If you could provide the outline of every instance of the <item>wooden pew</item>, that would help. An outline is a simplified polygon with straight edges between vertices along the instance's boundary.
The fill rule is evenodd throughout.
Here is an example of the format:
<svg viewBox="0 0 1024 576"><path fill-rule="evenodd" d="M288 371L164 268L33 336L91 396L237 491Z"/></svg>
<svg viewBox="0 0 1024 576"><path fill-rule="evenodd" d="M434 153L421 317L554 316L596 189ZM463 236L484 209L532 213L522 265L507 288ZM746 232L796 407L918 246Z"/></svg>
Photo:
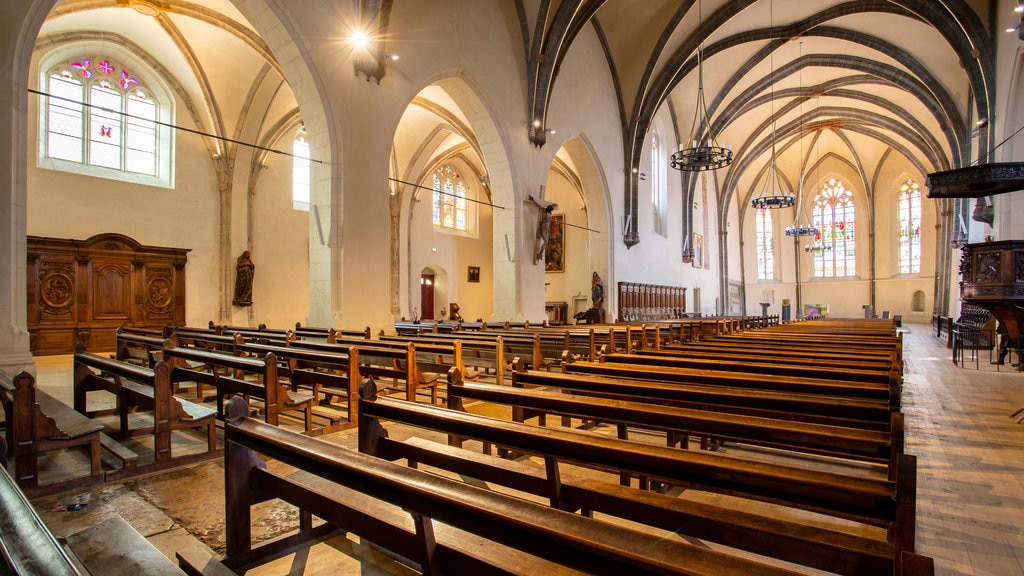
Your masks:
<svg viewBox="0 0 1024 576"><path fill-rule="evenodd" d="M74 356L74 398L75 410L88 416L87 393L96 390L106 390L116 397L119 428L114 437L129 437L141 435L153 435L153 463L143 465L127 461L121 470L108 472L105 478L109 481L144 472L149 472L220 457L221 453L216 436L216 412L208 407L178 397L173 394L170 375L171 369L167 362L160 361L150 369L89 353L80 346ZM172 433L183 430L202 430L206 436L208 449L204 452L176 456L172 454ZM152 412L152 426L130 428L128 414L138 409Z"/></svg>
<svg viewBox="0 0 1024 576"><path fill-rule="evenodd" d="M818 349L814 350L802 349L789 350L776 348L760 350L742 346L723 346L718 340L671 347L658 350L642 349L634 351L632 355L649 356L668 359L678 358L746 360L753 358L767 358L776 363L834 369L867 370L872 371L901 372L903 368L897 364L895 353L861 354L852 353L848 354L839 351Z"/></svg>
<svg viewBox="0 0 1024 576"><path fill-rule="evenodd" d="M13 457L15 466L14 473L18 485L30 498L101 483L105 478L101 463L102 423L89 419L57 399L37 388L33 376L27 372L22 371L12 376L0 370L0 401L4 409L7 445L5 457ZM81 476L46 484L40 483L38 458L45 453L79 447L85 448L89 456L89 472Z"/></svg>
<svg viewBox="0 0 1024 576"><path fill-rule="evenodd" d="M493 339L452 338L448 335L440 334L406 335L386 335L381 332L376 340L380 342L394 342L411 343L421 346L425 344L447 346L458 346L461 350L462 371L466 379L474 380L484 374L494 374L494 378L499 384L503 383L505 373L507 368L504 354L503 339L500 335ZM459 367L452 359L447 365ZM453 359L455 353L454 348L450 354ZM449 357L442 352L442 357Z"/></svg>
<svg viewBox="0 0 1024 576"><path fill-rule="evenodd" d="M320 441L292 434L245 417L248 408L232 399L231 416L226 425L226 449L227 555L223 562L230 567L251 566L301 542L317 538L334 529L344 529L389 550L425 574L567 574L577 570L593 574L749 574L779 575L796 573L673 538L652 539L649 533L581 516L406 467ZM254 547L250 536L251 505L275 497L300 507L299 531L292 536ZM254 453L281 461L301 471L287 476L270 471ZM328 523L314 528L310 519L314 513Z"/></svg>
<svg viewBox="0 0 1024 576"><path fill-rule="evenodd" d="M325 343L301 341L294 341L289 344L293 347L328 352L342 352L354 346L358 350L359 368L361 376L371 376L391 380L390 390L404 393L408 401L415 402L420 390L427 389L432 404L438 404L438 387L441 382L439 372L430 372L430 368L447 370L450 366L438 366L420 360L417 355L418 347L412 342L389 342L373 340L339 340L334 343Z"/></svg>
<svg viewBox="0 0 1024 576"><path fill-rule="evenodd" d="M313 395L302 391L294 391L282 384L278 377L278 360L272 352L259 359L240 357L233 353L215 352L175 345L174 339L168 339L163 350L164 357L171 367L170 379L174 382L201 381L217 387L217 414L224 415L224 400L235 393L262 400L264 420L270 425L279 425L281 415L293 410L301 413L305 432L312 430L312 404L314 400ZM186 362L193 362L213 370L207 371L191 366ZM228 376L220 372L233 374Z"/></svg>
<svg viewBox="0 0 1024 576"><path fill-rule="evenodd" d="M246 342L240 334L236 334L236 351L241 354L254 355L261 358L272 352L285 367L282 371L292 391L308 390L313 398L311 412L313 416L328 421L325 426L314 426L306 432L310 435L320 435L354 427L358 420L358 386L360 379L358 350L354 347L339 347L329 352L301 348L293 346L279 346ZM345 402L345 417L331 407L333 398L343 398Z"/></svg>
<svg viewBox="0 0 1024 576"><path fill-rule="evenodd" d="M608 422L617 426L619 438L627 439L628 427L666 432L666 445L673 446L681 442L684 449L690 432L703 436L802 453L828 456L895 466L896 457L903 452L903 418L901 413L892 413L894 431L878 431L742 415L724 412L650 404L641 402L577 396L541 390L460 382L457 371L449 383L449 408L463 409L463 400L474 400L513 406L513 421L519 422L549 414L579 418L588 421Z"/></svg>
<svg viewBox="0 0 1024 576"><path fill-rule="evenodd" d="M758 553L844 574L933 574L931 560L913 554L916 458L900 454L893 481L826 472L711 453L679 450L569 430L545 428L375 397L373 383L364 384L360 426L360 450L390 460L405 458L414 466L424 464L550 498L552 507L603 513ZM602 469L625 470L690 488L767 502L780 507L780 512L768 511L762 515L719 508L691 499L684 502L659 494L593 480L588 482L560 469L559 461ZM395 422L504 446L545 458L545 472L532 474L513 462L506 465L493 464L492 457L416 439L401 442L389 439L381 422ZM785 520L784 508L807 510L886 529L887 538L864 538Z"/></svg>
<svg viewBox="0 0 1024 576"><path fill-rule="evenodd" d="M768 390L716 384L692 384L623 377L581 374L566 374L519 370L512 373L512 387L536 386L563 390L574 394L622 400L635 400L672 406L706 409L737 414L879 431L890 430L893 410L888 399L881 399L786 391Z"/></svg>
<svg viewBox="0 0 1024 576"><path fill-rule="evenodd" d="M119 329L115 335L115 352L113 358L123 362L131 363L146 367L152 367L159 359L159 353L163 346L163 337L137 334Z"/></svg>
<svg viewBox="0 0 1024 576"><path fill-rule="evenodd" d="M795 392L840 397L852 397L883 400L887 401L890 410L900 410L900 387L880 382L864 382L823 378L791 376L668 366L618 363L573 362L563 364L563 372L570 374L588 374L653 381L732 386L754 390L769 390Z"/></svg>
<svg viewBox="0 0 1024 576"><path fill-rule="evenodd" d="M732 358L696 357L687 355L667 354L631 354L617 353L604 355L601 360L607 364L641 365L648 367L683 368L710 371L723 371L761 375L791 376L801 378L814 378L865 383L879 383L898 390L902 383L902 372L893 366L883 369L874 370L849 366L818 366L776 362L771 357L743 360Z"/></svg>
<svg viewBox="0 0 1024 576"><path fill-rule="evenodd" d="M502 354L506 360L519 356L532 369L547 369L550 365L550 361L543 356L539 335L522 329L516 333L504 330L483 330L474 332L462 332L450 334L440 333L432 333L427 335L433 340L460 340L465 345L471 342L482 342L492 344L497 342L499 336L503 345ZM401 334L405 336L416 336L408 334Z"/></svg>

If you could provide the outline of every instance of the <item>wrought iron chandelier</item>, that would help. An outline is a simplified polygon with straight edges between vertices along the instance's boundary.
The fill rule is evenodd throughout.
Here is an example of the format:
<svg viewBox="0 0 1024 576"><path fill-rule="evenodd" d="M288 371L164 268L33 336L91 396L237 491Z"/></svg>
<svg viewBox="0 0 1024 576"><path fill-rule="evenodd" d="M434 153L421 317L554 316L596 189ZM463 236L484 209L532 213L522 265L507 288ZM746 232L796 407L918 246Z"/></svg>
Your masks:
<svg viewBox="0 0 1024 576"><path fill-rule="evenodd" d="M670 158L670 166L677 170L694 172L698 171L715 170L728 166L733 161L733 153L731 149L721 146L714 134L711 120L707 111L703 86L703 45L701 4L698 0L698 47L697 52L698 74L698 92L696 108L689 135L686 141L691 147L682 149L672 154ZM702 119L706 126L707 134L698 137L696 131L698 118Z"/></svg>
<svg viewBox="0 0 1024 576"><path fill-rule="evenodd" d="M774 74L773 55L769 55L770 69L770 100L771 104L770 117L772 128L771 141L772 145L771 152L771 161L768 169L769 173L765 179L764 187L760 193L752 198L751 203L754 209L778 209L792 207L796 202L796 195L791 191L787 193L784 189L778 174L776 146L776 120L774 112ZM770 26L774 29L773 16L773 2L770 2Z"/></svg>

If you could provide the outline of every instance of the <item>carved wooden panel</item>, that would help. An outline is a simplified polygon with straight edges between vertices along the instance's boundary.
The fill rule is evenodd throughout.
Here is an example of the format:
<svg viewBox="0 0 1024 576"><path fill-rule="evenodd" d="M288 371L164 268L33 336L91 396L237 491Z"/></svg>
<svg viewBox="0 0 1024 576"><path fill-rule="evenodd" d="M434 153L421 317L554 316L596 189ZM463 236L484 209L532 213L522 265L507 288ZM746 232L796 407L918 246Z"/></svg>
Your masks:
<svg viewBox="0 0 1024 576"><path fill-rule="evenodd" d="M129 237L117 234L101 234L85 240L28 237L27 309L32 352L38 355L71 353L78 342L84 343L89 350L100 352L114 349L116 329L123 325L138 327L162 327L170 324L183 325L185 321L185 267L188 249L144 246Z"/></svg>

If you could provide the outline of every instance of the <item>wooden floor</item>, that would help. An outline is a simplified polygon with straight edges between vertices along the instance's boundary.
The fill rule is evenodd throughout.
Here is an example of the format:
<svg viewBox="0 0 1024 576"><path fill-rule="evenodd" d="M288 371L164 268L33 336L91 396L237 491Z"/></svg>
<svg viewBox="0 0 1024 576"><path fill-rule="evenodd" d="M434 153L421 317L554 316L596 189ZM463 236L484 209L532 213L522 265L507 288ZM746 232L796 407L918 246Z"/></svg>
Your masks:
<svg viewBox="0 0 1024 576"><path fill-rule="evenodd" d="M997 368L989 363L988 352L966 369L952 365L950 351L927 325L909 325L904 336L905 376L903 405L907 418L907 452L918 456L918 552L935 558L937 575L973 575L1000 576L1024 574L1024 424L1017 424L1010 415L1024 406L1024 375L1007 366ZM87 494L64 496L64 501L87 497L95 504L82 515L48 512L61 497L51 497L33 502L45 522L60 533L81 529L94 518L97 522L120 512L169 556L195 538L206 543L222 537L223 522L222 469L209 462L184 471L177 471L93 490ZM314 555L287 557L274 566L247 572L251 576L286 573L296 575L402 573L406 572L383 557L343 538L328 545L335 551L344 549L355 562L347 567L316 561ZM70 367L40 358L38 382L48 391L69 392ZM327 436L338 444L353 445L355 437L350 433ZM180 495L182 482L191 482L191 497ZM110 505L115 511L103 513L103 505Z"/></svg>

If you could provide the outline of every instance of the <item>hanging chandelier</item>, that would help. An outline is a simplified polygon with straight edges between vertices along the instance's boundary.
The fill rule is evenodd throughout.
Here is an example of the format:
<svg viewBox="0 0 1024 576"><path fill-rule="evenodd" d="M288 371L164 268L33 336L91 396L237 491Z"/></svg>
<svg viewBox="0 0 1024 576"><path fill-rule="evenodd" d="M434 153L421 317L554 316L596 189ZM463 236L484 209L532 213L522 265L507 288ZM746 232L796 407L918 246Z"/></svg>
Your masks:
<svg viewBox="0 0 1024 576"><path fill-rule="evenodd" d="M774 112L774 72L773 57L771 53L769 57L770 71L770 117L772 128L771 138L772 145L769 172L765 180L763 190L751 200L752 207L756 209L778 209L792 207L796 202L796 195L791 191L787 193L784 189L778 174L776 146L776 120ZM770 27L774 29L773 16L773 2L770 2Z"/></svg>
<svg viewBox="0 0 1024 576"><path fill-rule="evenodd" d="M698 73L698 91L696 108L689 135L686 141L691 147L682 149L672 154L670 158L670 166L675 170L694 172L698 171L715 170L728 166L733 161L733 153L731 149L721 146L713 133L711 120L707 111L703 86L703 45L701 4L698 0L698 47L697 51ZM697 137L696 131L698 118L701 118L707 127L707 134Z"/></svg>

